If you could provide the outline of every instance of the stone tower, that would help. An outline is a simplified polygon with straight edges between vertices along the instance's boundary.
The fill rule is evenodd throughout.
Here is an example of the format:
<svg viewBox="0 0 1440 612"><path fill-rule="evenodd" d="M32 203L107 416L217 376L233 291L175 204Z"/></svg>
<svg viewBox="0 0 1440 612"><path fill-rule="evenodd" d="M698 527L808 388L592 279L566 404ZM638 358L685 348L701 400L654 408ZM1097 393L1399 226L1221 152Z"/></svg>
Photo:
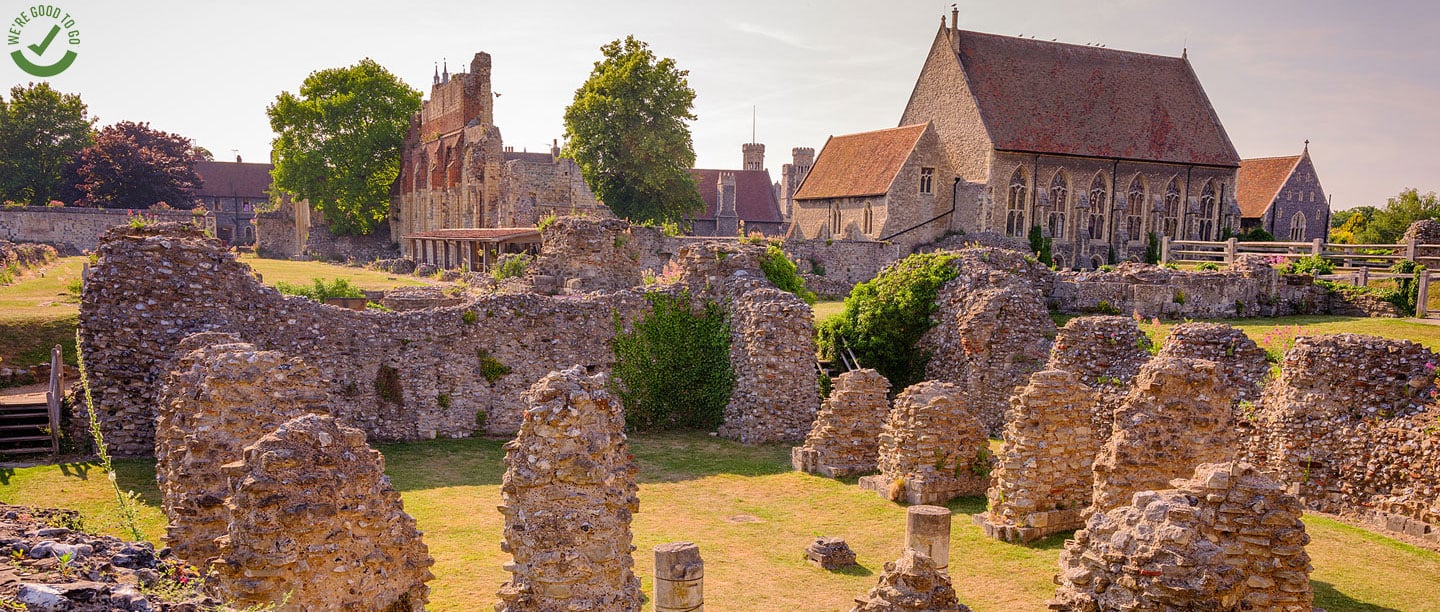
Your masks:
<svg viewBox="0 0 1440 612"><path fill-rule="evenodd" d="M493 109L494 97L492 92L491 75L491 56L485 52L477 52L473 58L470 67L471 78L474 79L474 87L479 90L475 98L481 100L479 120L481 125L493 125Z"/></svg>
<svg viewBox="0 0 1440 612"><path fill-rule="evenodd" d="M717 188L716 219L716 236L735 236L739 230L739 220L736 208L736 179L733 172L722 172L719 177ZM746 148L747 166L749 163L749 156L750 150ZM763 145L745 145L746 147L759 146L763 152Z"/></svg>
<svg viewBox="0 0 1440 612"><path fill-rule="evenodd" d="M793 197L813 166L815 155L814 149L809 147L797 147L792 149L792 163L782 165L779 198L782 215L786 220L790 220L793 210Z"/></svg>
<svg viewBox="0 0 1440 612"><path fill-rule="evenodd" d="M742 169L746 171L760 171L764 170L764 157L765 145L758 143L748 143L742 144L743 160L743 164Z"/></svg>

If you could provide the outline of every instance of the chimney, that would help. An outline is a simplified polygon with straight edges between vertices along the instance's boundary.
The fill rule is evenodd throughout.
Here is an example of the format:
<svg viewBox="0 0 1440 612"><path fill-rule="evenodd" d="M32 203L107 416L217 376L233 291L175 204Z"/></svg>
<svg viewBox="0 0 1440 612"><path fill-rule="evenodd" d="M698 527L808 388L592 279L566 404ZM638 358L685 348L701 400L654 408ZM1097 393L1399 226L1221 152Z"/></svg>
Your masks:
<svg viewBox="0 0 1440 612"><path fill-rule="evenodd" d="M242 158L238 153L236 156L236 163L242 163Z"/></svg>
<svg viewBox="0 0 1440 612"><path fill-rule="evenodd" d="M952 8L951 21L950 25L952 30L958 29L958 4L952 4Z"/></svg>
<svg viewBox="0 0 1440 612"><path fill-rule="evenodd" d="M765 145L757 143L748 143L742 144L743 164L742 169L747 171L764 169L764 157Z"/></svg>
<svg viewBox="0 0 1440 612"><path fill-rule="evenodd" d="M558 139L552 139L552 144L551 153L553 159L558 159L560 156L560 149L558 146Z"/></svg>
<svg viewBox="0 0 1440 612"><path fill-rule="evenodd" d="M734 172L720 172L717 184L716 228L714 236L732 236L737 234L739 230L739 221L736 210L736 178Z"/></svg>

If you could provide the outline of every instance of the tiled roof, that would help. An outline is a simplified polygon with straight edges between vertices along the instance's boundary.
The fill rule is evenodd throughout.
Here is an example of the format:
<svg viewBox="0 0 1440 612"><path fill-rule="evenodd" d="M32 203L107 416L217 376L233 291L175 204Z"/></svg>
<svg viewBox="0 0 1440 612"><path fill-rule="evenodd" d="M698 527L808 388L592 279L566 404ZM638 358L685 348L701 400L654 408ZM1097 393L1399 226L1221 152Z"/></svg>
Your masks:
<svg viewBox="0 0 1440 612"><path fill-rule="evenodd" d="M798 200L879 195L887 193L894 178L917 144L928 124L916 124L895 128L831 137L822 148L811 170L794 197Z"/></svg>
<svg viewBox="0 0 1440 612"><path fill-rule="evenodd" d="M428 239L459 240L478 240L488 242L499 242L512 241L522 238L533 238L535 242L539 242L540 234L537 228L452 228L450 229L439 229L404 235L403 239L417 238Z"/></svg>
<svg viewBox="0 0 1440 612"><path fill-rule="evenodd" d="M697 187L706 205L705 211L698 218L714 218L718 201L718 181L721 172L734 173L736 182L736 214L739 219L749 222L779 222L783 221L768 170L741 170L691 169L690 174L697 180Z"/></svg>
<svg viewBox="0 0 1440 612"><path fill-rule="evenodd" d="M1187 59L960 30L958 56L995 149L1237 167L1240 160Z"/></svg>
<svg viewBox="0 0 1440 612"><path fill-rule="evenodd" d="M1243 218L1261 218L1281 190L1303 156L1290 156L1248 159L1242 160L1237 179L1237 199Z"/></svg>
<svg viewBox="0 0 1440 612"><path fill-rule="evenodd" d="M274 165L267 163L252 163L205 161L196 161L195 169L202 179L202 184L193 191L195 197L235 197L266 198L272 182L270 172Z"/></svg>
<svg viewBox="0 0 1440 612"><path fill-rule="evenodd" d="M554 157L549 152L520 152L508 151L503 153L503 157L504 161L521 160L532 163L539 163L550 164L554 162Z"/></svg>

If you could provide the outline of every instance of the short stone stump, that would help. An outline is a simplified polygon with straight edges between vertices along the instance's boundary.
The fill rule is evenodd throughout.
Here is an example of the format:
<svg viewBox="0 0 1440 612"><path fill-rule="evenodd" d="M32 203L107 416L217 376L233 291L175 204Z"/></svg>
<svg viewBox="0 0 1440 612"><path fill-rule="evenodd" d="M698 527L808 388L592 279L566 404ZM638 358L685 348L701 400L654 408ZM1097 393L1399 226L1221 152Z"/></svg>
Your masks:
<svg viewBox="0 0 1440 612"><path fill-rule="evenodd" d="M856 565L856 555L843 539L835 537L819 537L805 549L805 558L811 563L827 570L839 569Z"/></svg>

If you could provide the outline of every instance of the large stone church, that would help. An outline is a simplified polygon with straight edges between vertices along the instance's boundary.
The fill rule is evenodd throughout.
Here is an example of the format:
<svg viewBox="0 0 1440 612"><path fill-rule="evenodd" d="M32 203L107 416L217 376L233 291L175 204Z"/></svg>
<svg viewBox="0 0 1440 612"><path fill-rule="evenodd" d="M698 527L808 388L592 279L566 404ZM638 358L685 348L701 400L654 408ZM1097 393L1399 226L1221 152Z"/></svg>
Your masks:
<svg viewBox="0 0 1440 612"><path fill-rule="evenodd" d="M392 188L391 224L393 236L398 238L405 256L415 257L413 236L444 236L443 230L491 228L534 228L540 218L551 213L609 215L608 209L598 203L573 160L560 157L558 145L545 152L517 152L503 144L499 128L493 122L496 95L491 87L491 56L481 51L474 56L468 73L436 72L429 98L412 120L402 151L402 172Z"/></svg>
<svg viewBox="0 0 1440 612"><path fill-rule="evenodd" d="M1143 257L1148 236L1211 240L1238 226L1240 216L1235 194L1239 157L1185 54L1173 57L960 30L957 12L948 24L942 20L898 126L931 126L947 163L926 166L953 172L953 176L935 176L930 188L954 193L952 213L906 235L941 234L945 230L997 232L1023 239L1037 226L1052 242L1057 265L1089 268ZM865 214L845 209L867 204L853 197L846 202L815 202L839 208L827 215L802 215L797 204L796 223L802 225L860 218L863 234ZM845 235L844 228L799 228L805 234ZM872 200L870 217L894 216L873 207L890 205ZM828 163L822 150L815 172Z"/></svg>

